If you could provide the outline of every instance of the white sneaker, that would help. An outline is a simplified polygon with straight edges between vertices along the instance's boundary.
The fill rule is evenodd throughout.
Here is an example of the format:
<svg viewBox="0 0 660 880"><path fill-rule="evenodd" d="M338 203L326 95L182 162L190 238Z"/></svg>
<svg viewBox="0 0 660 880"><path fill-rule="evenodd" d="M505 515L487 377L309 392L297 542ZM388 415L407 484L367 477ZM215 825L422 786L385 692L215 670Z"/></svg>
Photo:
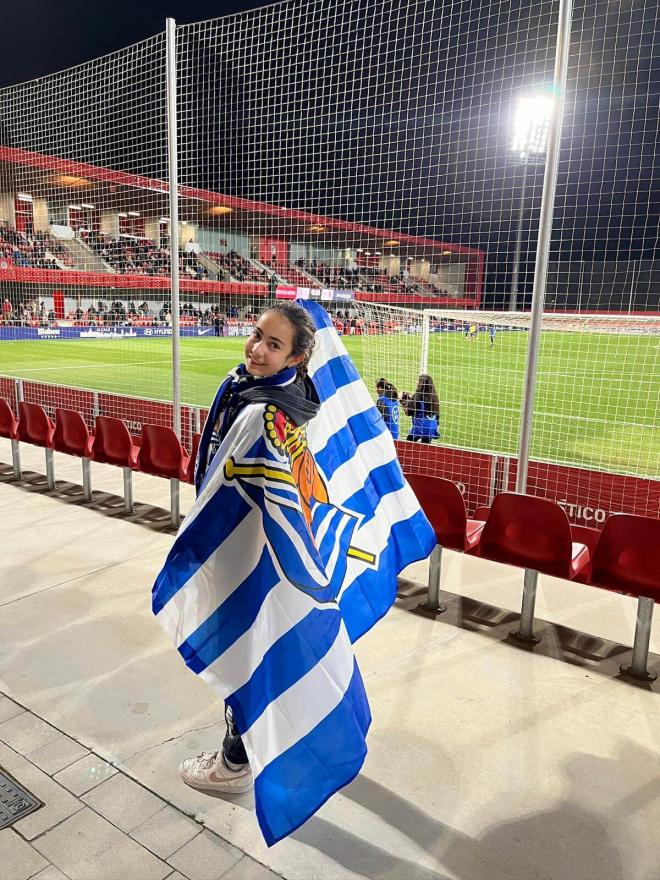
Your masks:
<svg viewBox="0 0 660 880"><path fill-rule="evenodd" d="M185 759L179 767L180 776L186 784L201 791L218 792L233 794L238 794L248 791L253 785L253 778L249 764L245 764L238 770L229 769L225 763L222 752L204 752L197 757Z"/></svg>

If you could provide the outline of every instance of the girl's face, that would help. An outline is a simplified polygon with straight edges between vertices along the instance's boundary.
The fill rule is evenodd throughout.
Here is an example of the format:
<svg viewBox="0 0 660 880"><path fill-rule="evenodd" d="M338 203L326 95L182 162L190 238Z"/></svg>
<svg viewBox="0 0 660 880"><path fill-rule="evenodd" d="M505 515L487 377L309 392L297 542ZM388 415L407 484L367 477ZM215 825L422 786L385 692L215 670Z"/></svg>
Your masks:
<svg viewBox="0 0 660 880"><path fill-rule="evenodd" d="M252 333L245 343L245 350L246 368L248 373L256 377L263 377L270 376L288 367L298 365L303 359L303 355L293 356L294 327L286 318L277 312L269 311L261 315L255 325Z"/></svg>

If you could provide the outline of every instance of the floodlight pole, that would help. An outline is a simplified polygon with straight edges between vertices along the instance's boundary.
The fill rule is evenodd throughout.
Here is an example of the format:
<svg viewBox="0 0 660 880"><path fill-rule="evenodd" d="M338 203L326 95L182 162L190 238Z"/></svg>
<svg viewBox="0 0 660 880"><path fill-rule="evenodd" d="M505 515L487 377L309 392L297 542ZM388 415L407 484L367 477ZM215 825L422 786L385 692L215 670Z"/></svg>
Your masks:
<svg viewBox="0 0 660 880"><path fill-rule="evenodd" d="M510 311L516 311L517 305L518 284L524 219L526 194L527 168L527 158L523 165L523 173L519 203L517 232L514 252L512 273L510 289L509 308Z"/></svg>
<svg viewBox="0 0 660 880"><path fill-rule="evenodd" d="M172 358L172 375L173 429L181 440L181 418L179 308L179 234L178 207L177 92L176 51L176 21L172 18L166 18L166 25L167 116L168 142L170 239Z"/></svg>
<svg viewBox="0 0 660 880"><path fill-rule="evenodd" d="M564 97L569 56L573 0L560 0L553 86L555 105L549 127L534 276L530 325L521 417L516 484L516 491L523 494L526 490L531 441L533 410L540 336L546 288L550 244L559 156Z"/></svg>

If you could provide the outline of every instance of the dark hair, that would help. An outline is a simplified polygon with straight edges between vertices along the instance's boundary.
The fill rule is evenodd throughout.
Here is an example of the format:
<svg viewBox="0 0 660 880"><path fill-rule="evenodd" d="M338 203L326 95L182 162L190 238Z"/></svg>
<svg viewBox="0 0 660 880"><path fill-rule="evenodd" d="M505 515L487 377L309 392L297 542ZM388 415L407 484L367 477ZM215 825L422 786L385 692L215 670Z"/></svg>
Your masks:
<svg viewBox="0 0 660 880"><path fill-rule="evenodd" d="M395 386L384 378L380 377L376 383L376 389L382 391L389 399L398 400L398 392Z"/></svg>
<svg viewBox="0 0 660 880"><path fill-rule="evenodd" d="M420 400L424 403L426 408L431 411L431 414L439 418L439 400L432 377L427 374L420 374L418 381L416 390L413 399L416 401Z"/></svg>
<svg viewBox="0 0 660 880"><path fill-rule="evenodd" d="M263 314L270 312L277 312L292 325L294 332L292 347L292 356L304 355L303 359L296 367L299 377L304 378L307 374L308 365L314 349L316 326L306 310L290 302L278 302L264 310Z"/></svg>

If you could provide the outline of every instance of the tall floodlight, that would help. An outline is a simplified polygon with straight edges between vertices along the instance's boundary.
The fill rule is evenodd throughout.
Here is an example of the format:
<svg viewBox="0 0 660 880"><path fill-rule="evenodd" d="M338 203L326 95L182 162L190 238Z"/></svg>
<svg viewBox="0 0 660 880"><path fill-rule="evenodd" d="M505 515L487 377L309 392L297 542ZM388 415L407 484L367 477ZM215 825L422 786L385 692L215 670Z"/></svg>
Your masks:
<svg viewBox="0 0 660 880"><path fill-rule="evenodd" d="M547 94L537 93L536 94L521 96L518 101L510 147L514 162L522 165L523 170L518 211L518 219L511 280L509 307L511 311L515 311L517 306L518 285L523 227L526 204L527 169L529 165L543 164L546 148L549 128L554 106L553 98Z"/></svg>

